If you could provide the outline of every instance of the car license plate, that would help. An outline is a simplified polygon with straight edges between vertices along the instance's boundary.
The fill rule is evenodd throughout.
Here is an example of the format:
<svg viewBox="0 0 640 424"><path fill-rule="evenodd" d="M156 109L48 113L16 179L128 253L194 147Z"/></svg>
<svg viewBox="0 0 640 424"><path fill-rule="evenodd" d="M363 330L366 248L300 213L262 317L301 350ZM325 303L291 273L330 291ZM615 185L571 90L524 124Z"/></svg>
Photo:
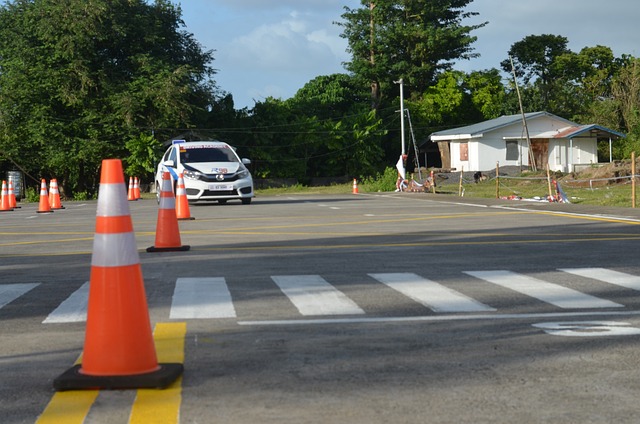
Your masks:
<svg viewBox="0 0 640 424"><path fill-rule="evenodd" d="M232 185L222 184L210 184L209 186L209 190L214 191L229 191L233 189L233 187Z"/></svg>

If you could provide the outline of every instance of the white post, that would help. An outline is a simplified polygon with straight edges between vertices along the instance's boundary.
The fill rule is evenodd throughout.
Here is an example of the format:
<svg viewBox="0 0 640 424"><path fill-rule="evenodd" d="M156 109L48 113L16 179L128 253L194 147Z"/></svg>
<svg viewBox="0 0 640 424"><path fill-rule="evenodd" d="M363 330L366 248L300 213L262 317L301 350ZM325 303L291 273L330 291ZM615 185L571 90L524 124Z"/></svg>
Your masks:
<svg viewBox="0 0 640 424"><path fill-rule="evenodd" d="M401 150L403 157L405 154L405 139L404 110L404 106L403 83L403 79L400 79L400 99L401 121L401 142L402 146Z"/></svg>

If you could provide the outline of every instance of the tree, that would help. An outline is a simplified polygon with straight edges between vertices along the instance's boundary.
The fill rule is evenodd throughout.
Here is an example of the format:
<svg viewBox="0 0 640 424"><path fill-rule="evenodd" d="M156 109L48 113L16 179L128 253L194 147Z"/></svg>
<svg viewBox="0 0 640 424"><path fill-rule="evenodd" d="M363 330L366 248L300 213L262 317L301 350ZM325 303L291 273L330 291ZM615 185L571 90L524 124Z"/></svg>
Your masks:
<svg viewBox="0 0 640 424"><path fill-rule="evenodd" d="M352 56L351 61L346 64L346 69L371 85L371 108L378 109L384 96L395 99L394 82L402 78L407 86L407 98L412 92L422 93L434 82L438 73L451 68L452 61L477 57L470 46L477 38L470 35L473 30L483 27L485 23L477 25L461 25L464 19L477 15L473 12L465 12L464 8L473 0L380 0L372 1L362 0L363 7L355 9L345 8L345 12L342 16L343 22L338 23L343 29L342 37L348 40L348 49Z"/></svg>
<svg viewBox="0 0 640 424"><path fill-rule="evenodd" d="M210 65L213 53L203 51L192 35L182 30L181 9L167 0L156 0L152 5L143 0L13 0L0 7L0 150L30 172L43 177L56 177L67 194L76 191L94 191L97 187L98 167L103 157L127 157L125 141L139 137L144 131L164 137L163 127L188 127L196 110L206 108L211 102L214 72Z"/></svg>
<svg viewBox="0 0 640 424"><path fill-rule="evenodd" d="M557 82L567 80L562 78L563 69L553 65L557 58L564 55L573 53L567 47L568 39L561 36L546 34L542 35L530 35L512 45L508 53L509 58L501 62L501 66L504 71L510 74L512 73L512 61L515 72L521 84L535 86L534 94L540 95L540 108L553 113L559 113L557 109L551 107L554 89L562 85Z"/></svg>

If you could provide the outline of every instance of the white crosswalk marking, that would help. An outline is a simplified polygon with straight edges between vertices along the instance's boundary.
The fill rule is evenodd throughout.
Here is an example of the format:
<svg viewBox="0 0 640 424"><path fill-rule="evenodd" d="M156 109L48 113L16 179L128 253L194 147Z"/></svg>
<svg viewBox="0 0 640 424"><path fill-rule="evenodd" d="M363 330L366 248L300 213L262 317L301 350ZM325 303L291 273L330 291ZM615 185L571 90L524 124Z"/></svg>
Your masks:
<svg viewBox="0 0 640 424"><path fill-rule="evenodd" d="M88 302L89 282L85 282L84 284L58 306L42 323L60 323L81 322L86 321Z"/></svg>
<svg viewBox="0 0 640 424"><path fill-rule="evenodd" d="M364 314L363 310L343 293L317 275L295 275L291 276L271 276L272 279L297 308L302 315L337 315Z"/></svg>
<svg viewBox="0 0 640 424"><path fill-rule="evenodd" d="M39 285L39 283L24 283L20 284L4 284L0 285L0 309L6 305Z"/></svg>
<svg viewBox="0 0 640 424"><path fill-rule="evenodd" d="M581 308L602 308L623 307L623 305L607 300L599 298L565 287L552 283L547 282L531 277L503 270L496 270L494 271L465 271L466 274L538 299L543 301L565 309Z"/></svg>
<svg viewBox="0 0 640 424"><path fill-rule="evenodd" d="M563 309L581 309L624 308L624 305L558 284L507 270L461 271L461 273L516 292ZM198 278L176 278L169 316L170 319L206 319L237 318L233 298L224 277L202 277ZM367 313L344 293L319 275L281 275L271 277L280 290L302 315L311 316L363 315ZM414 273L401 272L397 273L371 273L367 275L388 287L437 313L497 312L494 308L438 282ZM87 316L89 281L85 283L54 309L42 322L46 324L84 322ZM640 292L640 276L597 267L589 268L559 268L558 273L572 274L582 278L600 281ZM0 284L0 308L42 284L40 283L26 284Z"/></svg>
<svg viewBox="0 0 640 424"><path fill-rule="evenodd" d="M640 277L620 272L602 268L569 268L565 269L560 269L560 271L580 276L594 279L638 291L640 291Z"/></svg>
<svg viewBox="0 0 640 424"><path fill-rule="evenodd" d="M397 291L431 309L435 312L468 312L495 311L495 309L435 282L421 277L412 273L382 273L368 275Z"/></svg>
<svg viewBox="0 0 640 424"><path fill-rule="evenodd" d="M175 319L196 319L219 318L232 318L236 317L236 312L225 279L221 277L213 278L178 278L176 284L173 296L170 314L170 318Z"/></svg>

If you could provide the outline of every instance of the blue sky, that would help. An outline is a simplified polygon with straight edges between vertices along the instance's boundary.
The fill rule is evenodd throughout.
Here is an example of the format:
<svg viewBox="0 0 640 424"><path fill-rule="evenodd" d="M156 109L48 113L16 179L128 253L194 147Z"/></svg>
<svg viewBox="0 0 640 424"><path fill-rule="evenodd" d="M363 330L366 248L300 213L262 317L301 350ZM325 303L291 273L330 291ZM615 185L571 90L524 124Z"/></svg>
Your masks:
<svg viewBox="0 0 640 424"><path fill-rule="evenodd" d="M232 94L237 108L250 107L269 96L285 99L294 95L304 84L317 76L345 72L342 63L349 60L346 41L340 38L341 28L332 23L339 20L345 6L352 8L360 6L360 0L184 0L180 2L187 31L192 33L206 50L214 50L214 67L219 71L215 78L220 88ZM465 22L471 24L489 21L488 25L474 32L478 39L474 46L480 58L458 64L456 68L464 71L497 68L512 44L531 34L553 34L568 37L570 49L577 52L584 47L600 45L611 47L617 57L623 54L640 56L640 6L637 0L537 0L533 1L475 0L466 9L481 14Z"/></svg>

